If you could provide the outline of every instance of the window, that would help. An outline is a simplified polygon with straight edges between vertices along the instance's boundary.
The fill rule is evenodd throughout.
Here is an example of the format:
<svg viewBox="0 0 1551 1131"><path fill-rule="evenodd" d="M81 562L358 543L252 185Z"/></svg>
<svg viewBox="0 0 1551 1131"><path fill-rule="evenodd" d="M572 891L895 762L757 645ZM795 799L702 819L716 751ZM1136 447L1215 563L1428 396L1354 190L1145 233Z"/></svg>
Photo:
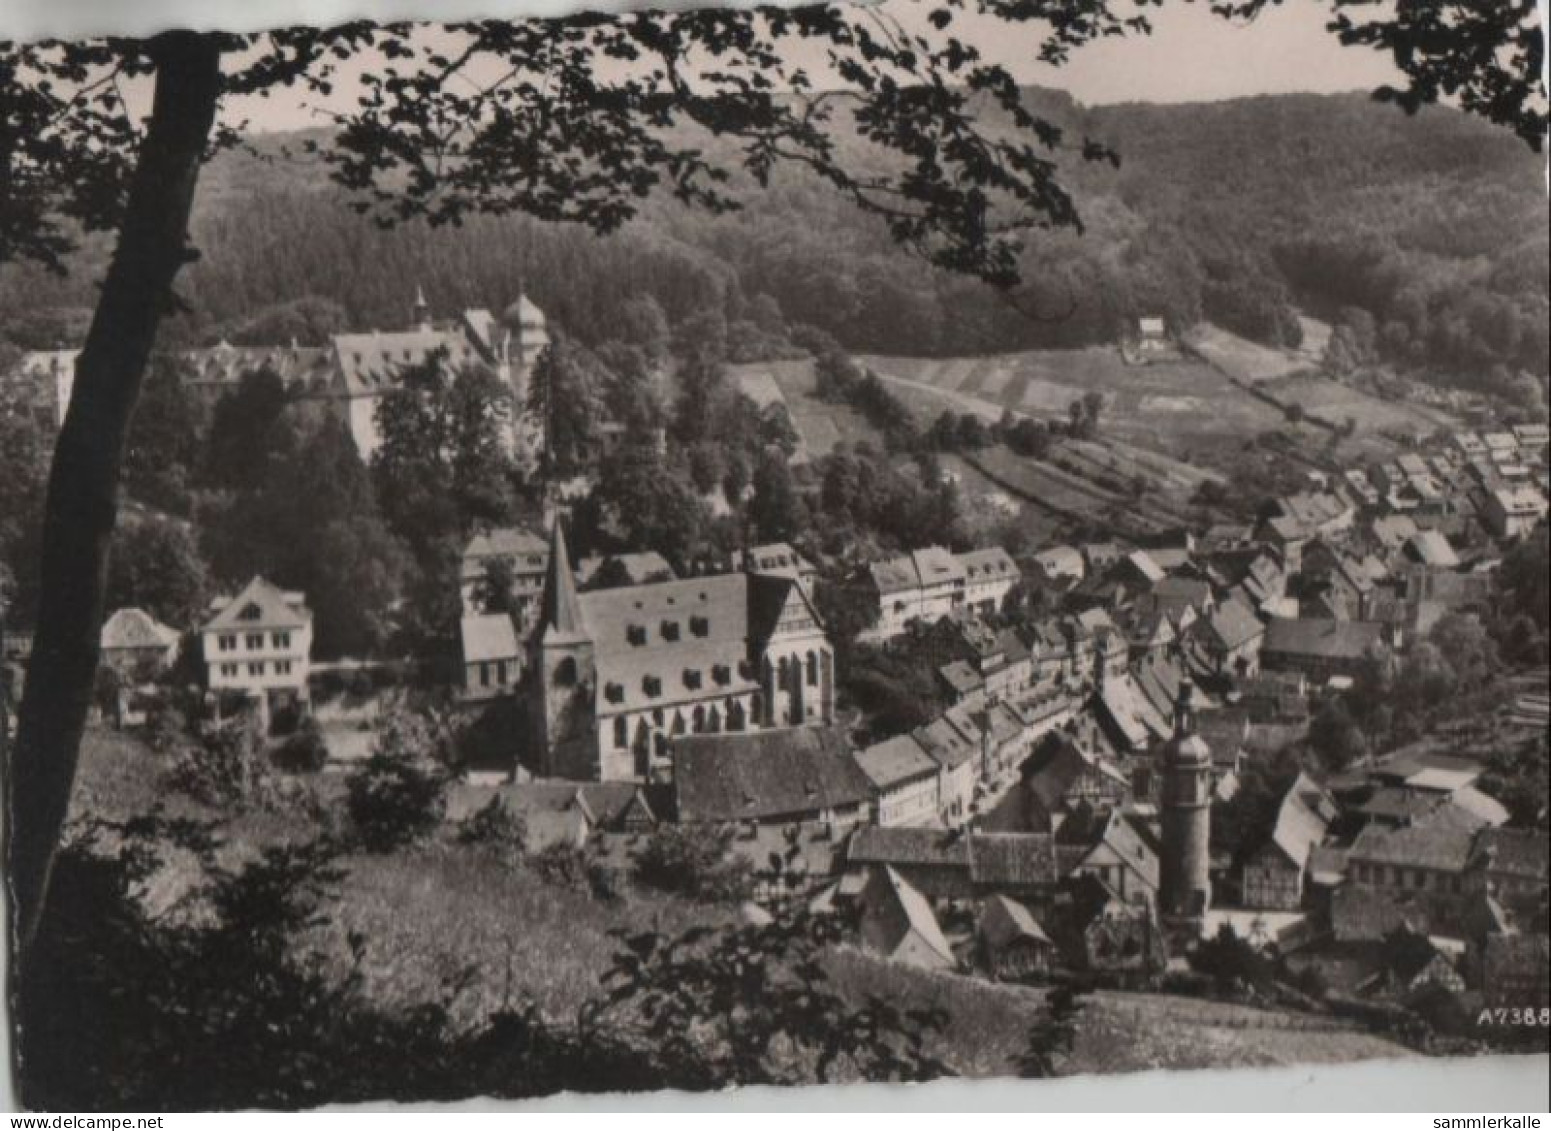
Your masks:
<svg viewBox="0 0 1551 1131"><path fill-rule="evenodd" d="M233 663L225 663L220 665L220 674L226 677L235 677L238 673L238 665Z"/></svg>
<svg viewBox="0 0 1551 1131"><path fill-rule="evenodd" d="M605 685L604 692L606 700L612 703L618 703L623 701L625 693L624 685L614 682L610 682Z"/></svg>
<svg viewBox="0 0 1551 1131"><path fill-rule="evenodd" d="M250 676L261 677L264 673L265 666L263 662L250 662L248 665L248 672Z"/></svg>
<svg viewBox="0 0 1551 1131"><path fill-rule="evenodd" d="M689 624L691 633L698 637L706 637L709 632L709 622L707 618L703 616L696 615L691 617Z"/></svg>
<svg viewBox="0 0 1551 1131"><path fill-rule="evenodd" d="M665 641L672 642L679 640L680 636L680 624L676 621L666 620L661 623L660 629L662 637Z"/></svg>
<svg viewBox="0 0 1551 1131"><path fill-rule="evenodd" d="M628 744L628 721L625 716L617 716L613 723L613 736L615 749L624 749Z"/></svg>
<svg viewBox="0 0 1551 1131"><path fill-rule="evenodd" d="M251 633L246 636L245 642L247 649L251 651L262 650L264 645L264 637L262 633Z"/></svg>
<svg viewBox="0 0 1551 1131"><path fill-rule="evenodd" d="M633 646L645 646L647 633L645 627L632 624L627 626L626 634L627 642Z"/></svg>
<svg viewBox="0 0 1551 1131"><path fill-rule="evenodd" d="M731 679L731 670L729 666L724 664L718 664L713 666L712 671L712 678L719 685L725 685L729 683Z"/></svg>
<svg viewBox="0 0 1551 1131"><path fill-rule="evenodd" d="M700 670L696 669L686 669L683 674L683 680L686 687L692 690L699 689L702 685L702 674Z"/></svg>
<svg viewBox="0 0 1551 1131"><path fill-rule="evenodd" d="M243 608L238 615L238 619L246 621L251 621L258 620L262 615L261 610L257 604L251 602Z"/></svg>
<svg viewBox="0 0 1551 1131"><path fill-rule="evenodd" d="M292 668L292 662L288 660L276 661L276 673L282 675L290 675Z"/></svg>
<svg viewBox="0 0 1551 1131"><path fill-rule="evenodd" d="M481 686L488 687L491 681L489 665L486 661L479 664L479 681Z"/></svg>
<svg viewBox="0 0 1551 1131"><path fill-rule="evenodd" d="M272 633L272 642L274 648L281 649L288 649L290 646L290 633L287 631L280 631Z"/></svg>
<svg viewBox="0 0 1551 1131"><path fill-rule="evenodd" d="M555 667L553 677L555 684L562 686L570 686L576 684L578 677L578 670L576 660L571 657L563 657Z"/></svg>
<svg viewBox="0 0 1551 1131"><path fill-rule="evenodd" d="M221 651L227 651L234 650L237 645L237 638L235 635L227 634L218 637L218 649Z"/></svg>
<svg viewBox="0 0 1551 1131"><path fill-rule="evenodd" d="M806 681L809 687L818 686L819 674L818 660L814 652L809 651L806 656Z"/></svg>
<svg viewBox="0 0 1551 1131"><path fill-rule="evenodd" d="M661 678L653 675L648 675L643 678L643 689L646 694L650 696L656 696L661 694L662 688Z"/></svg>

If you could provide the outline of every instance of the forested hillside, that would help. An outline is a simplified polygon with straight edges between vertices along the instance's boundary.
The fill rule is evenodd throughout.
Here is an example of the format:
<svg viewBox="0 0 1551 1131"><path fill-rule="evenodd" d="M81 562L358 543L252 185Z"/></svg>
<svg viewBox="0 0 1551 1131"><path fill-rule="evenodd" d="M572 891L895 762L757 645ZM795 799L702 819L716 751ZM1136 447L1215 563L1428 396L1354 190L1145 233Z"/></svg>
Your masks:
<svg viewBox="0 0 1551 1131"><path fill-rule="evenodd" d="M224 154L206 174L195 224L203 256L181 285L191 311L177 329L184 339L313 340L337 328L402 325L416 282L442 315L472 304L502 309L523 287L568 331L585 342L605 337L632 296L653 294L672 321L717 307L732 324L810 323L860 351L949 356L1116 341L1144 314L1163 314L1178 329L1204 318L1264 343L1295 344L1298 307L1335 322L1344 360L1430 371L1447 383L1504 390L1513 371L1547 372L1547 208L1538 161L1508 133L1445 109L1410 117L1360 96L1276 96L1199 105L1081 107L1057 92L1030 91L1044 113L1070 130L1112 145L1120 165L1069 163L1065 180L1078 199L1086 231L1035 234L1025 256L1023 289L1011 296L933 271L891 245L879 226L812 182L788 175L732 216L711 217L660 204L610 239L516 218L479 219L458 230L380 230L359 218L301 155L302 136L260 137L256 153ZM61 280L9 268L0 274L0 309L17 344L43 345L77 336L105 250L96 244L83 254L84 268Z"/></svg>

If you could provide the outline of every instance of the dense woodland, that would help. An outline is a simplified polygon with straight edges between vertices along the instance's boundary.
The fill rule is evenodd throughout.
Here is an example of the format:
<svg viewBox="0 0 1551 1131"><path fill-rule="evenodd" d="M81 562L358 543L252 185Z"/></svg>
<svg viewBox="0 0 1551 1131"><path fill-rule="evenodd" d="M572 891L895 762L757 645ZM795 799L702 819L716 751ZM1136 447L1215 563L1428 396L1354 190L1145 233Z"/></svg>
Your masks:
<svg viewBox="0 0 1551 1131"><path fill-rule="evenodd" d="M516 218L478 218L453 231L411 226L386 232L360 220L306 156L307 135L262 136L252 150L224 155L207 170L194 225L202 255L181 284L190 312L166 330L182 341L316 342L335 329L402 326L416 281L442 315L473 305L501 310L523 289L560 325L588 346L613 337L632 300L651 295L672 324L713 311L727 321L734 361L770 354L765 328L784 322L818 327L855 352L951 355L1079 346L1122 339L1141 315L1162 314L1177 331L1204 319L1270 345L1298 344L1299 309L1336 323L1339 366L1387 364L1453 385L1523 396L1517 374L1548 371L1547 240L1541 170L1513 137L1441 108L1410 118L1356 95L1259 97L1205 105L1081 107L1062 94L1030 90L1028 99L1066 128L1112 145L1119 165L1074 162L1064 172L1086 224L1083 233L1034 233L1024 254L1023 287L1011 294L932 270L894 246L880 226L800 175L787 174L742 211L713 217L662 203L611 238ZM4 332L22 346L73 344L81 334L105 249L88 242L84 269L62 279L11 266L0 272L0 308L12 313Z"/></svg>

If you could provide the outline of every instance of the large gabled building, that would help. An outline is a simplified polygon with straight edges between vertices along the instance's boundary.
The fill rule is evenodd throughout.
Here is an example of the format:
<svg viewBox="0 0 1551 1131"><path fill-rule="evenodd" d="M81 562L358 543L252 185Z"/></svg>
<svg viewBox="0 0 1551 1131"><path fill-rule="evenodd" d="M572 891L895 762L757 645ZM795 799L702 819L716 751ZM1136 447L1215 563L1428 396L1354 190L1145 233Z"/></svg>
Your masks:
<svg viewBox="0 0 1551 1131"><path fill-rule="evenodd" d="M943 617L971 612L988 613L996 611L1022 575L1006 551L997 546L957 555L938 545L870 564L866 589L876 608L876 621L869 635L882 641L903 634L912 621L936 622Z"/></svg>
<svg viewBox="0 0 1551 1131"><path fill-rule="evenodd" d="M285 706L305 709L310 702L308 682L313 618L302 593L283 590L260 577L255 577L233 598L219 598L211 605L212 617L200 629L209 688L216 692L240 692L255 701L266 720L275 709Z"/></svg>
<svg viewBox="0 0 1551 1131"><path fill-rule="evenodd" d="M545 314L523 294L498 318L485 309L465 309L456 318L434 321L423 292L417 292L407 328L335 334L323 346L300 346L296 344L236 345L223 341L213 346L180 351L177 355L185 390L208 406L237 388L245 374L264 369L276 374L293 398L314 402L343 419L363 460L370 460L382 443L377 424L377 408L384 396L401 388L404 370L435 360L454 369L472 365L486 366L511 390L513 408L503 426L507 440L514 449L534 438L519 435L518 409L525 402L531 371L550 338ZM78 349L33 352L23 357L18 371L37 391L36 404L43 419L61 425L73 387Z"/></svg>
<svg viewBox="0 0 1551 1131"><path fill-rule="evenodd" d="M555 524L529 678L539 767L548 775L585 780L645 779L669 771L669 743L673 737L831 724L834 717L834 654L805 588L795 578L739 572L578 593L562 531Z"/></svg>

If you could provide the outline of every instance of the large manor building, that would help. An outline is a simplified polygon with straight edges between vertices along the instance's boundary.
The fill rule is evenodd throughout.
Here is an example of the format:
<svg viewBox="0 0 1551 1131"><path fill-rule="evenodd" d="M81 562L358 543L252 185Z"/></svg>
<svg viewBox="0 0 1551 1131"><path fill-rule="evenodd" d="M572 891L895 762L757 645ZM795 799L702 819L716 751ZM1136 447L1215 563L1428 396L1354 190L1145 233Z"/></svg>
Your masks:
<svg viewBox="0 0 1551 1131"><path fill-rule="evenodd" d="M670 739L678 735L727 733L828 724L834 720L834 655L810 598L796 578L743 572L666 581L579 593L559 523L552 536L539 628L533 643L529 676L540 771L547 776L584 780L646 780L668 769Z"/></svg>
<svg viewBox="0 0 1551 1131"><path fill-rule="evenodd" d="M368 462L381 444L375 413L382 396L396 388L404 371L439 355L453 368L484 364L510 387L517 409L525 402L531 370L550 339L546 315L523 294L498 318L486 309L470 309L449 320L435 321L422 291L417 291L406 329L334 334L326 346L220 344L179 353L185 389L208 405L236 388L245 374L266 368L280 378L294 398L315 402L344 419L362 459ZM47 350L25 354L16 374L34 391L37 414L57 427L62 424L73 386L77 350ZM515 447L520 441L516 411L508 425L508 441Z"/></svg>

